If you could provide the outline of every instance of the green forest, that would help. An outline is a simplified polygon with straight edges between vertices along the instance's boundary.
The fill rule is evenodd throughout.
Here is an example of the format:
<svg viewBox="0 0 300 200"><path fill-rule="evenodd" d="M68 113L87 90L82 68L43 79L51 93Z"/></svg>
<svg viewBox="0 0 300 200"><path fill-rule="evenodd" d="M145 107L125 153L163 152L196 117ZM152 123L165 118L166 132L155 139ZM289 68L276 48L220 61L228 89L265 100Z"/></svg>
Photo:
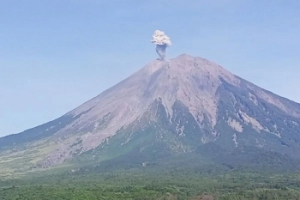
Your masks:
<svg viewBox="0 0 300 200"><path fill-rule="evenodd" d="M287 173L283 174L267 173L225 172L213 174L203 174L199 172L186 171L182 170L171 170L167 172L162 172L135 170L124 171L105 173L85 173L71 172L62 174L25 177L13 180L2 180L0 183L0 199L3 200L112 200L116 199L135 200L182 200L186 199L197 200L275 200L295 200L300 199L300 175Z"/></svg>

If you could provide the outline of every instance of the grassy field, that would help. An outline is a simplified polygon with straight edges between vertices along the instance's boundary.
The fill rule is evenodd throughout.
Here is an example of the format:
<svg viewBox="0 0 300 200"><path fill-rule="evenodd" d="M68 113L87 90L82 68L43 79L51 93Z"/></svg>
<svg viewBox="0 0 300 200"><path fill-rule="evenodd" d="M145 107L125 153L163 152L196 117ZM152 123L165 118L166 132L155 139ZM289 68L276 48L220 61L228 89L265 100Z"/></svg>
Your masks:
<svg viewBox="0 0 300 200"><path fill-rule="evenodd" d="M22 176L23 175L29 171L34 171L32 167L35 167L37 163L41 162L44 157L56 147L55 144L51 143L47 143L44 141L40 141L42 142L37 142L27 145L24 147L17 150L12 149L5 151L0 152L0 166L1 168L0 179Z"/></svg>

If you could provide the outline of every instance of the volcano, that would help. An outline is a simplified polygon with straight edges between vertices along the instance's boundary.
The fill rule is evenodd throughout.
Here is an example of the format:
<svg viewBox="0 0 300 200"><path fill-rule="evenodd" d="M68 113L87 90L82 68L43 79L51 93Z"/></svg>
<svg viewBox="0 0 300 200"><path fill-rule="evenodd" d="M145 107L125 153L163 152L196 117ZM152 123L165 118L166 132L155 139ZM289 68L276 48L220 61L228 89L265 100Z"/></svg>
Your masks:
<svg viewBox="0 0 300 200"><path fill-rule="evenodd" d="M300 148L300 104L279 96L257 86L231 73L219 65L205 59L184 54L167 61L154 60L137 72L94 98L57 119L21 133L0 138L0 171L3 175L18 172L26 172L38 169L49 169L60 165L83 166L93 164L99 166L105 165L118 166L141 167L153 165L164 165L168 163L174 167L179 166L181 162L194 163L196 167L209 163L213 165L221 165L233 168L244 165L266 166L266 162L272 166L292 166L297 168Z"/></svg>

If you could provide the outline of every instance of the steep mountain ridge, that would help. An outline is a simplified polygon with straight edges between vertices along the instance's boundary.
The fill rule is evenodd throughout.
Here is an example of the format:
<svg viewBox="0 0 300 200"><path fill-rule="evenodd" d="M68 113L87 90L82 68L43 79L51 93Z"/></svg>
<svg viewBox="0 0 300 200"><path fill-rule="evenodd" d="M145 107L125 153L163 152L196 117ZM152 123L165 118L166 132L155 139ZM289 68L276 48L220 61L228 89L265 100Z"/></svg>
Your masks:
<svg viewBox="0 0 300 200"><path fill-rule="evenodd" d="M100 162L106 160L128 157L125 155L138 155L145 162L179 154L190 154L199 151L206 155L213 153L208 151L204 153L204 146L208 148L207 144L214 144L216 148L229 153L238 150L242 152L249 147L259 150L282 153L297 159L300 157L296 152L300 149L300 104L278 96L232 74L220 66L208 60L184 54L168 61L154 60L133 75L58 119L43 125L16 135L0 138L0 158L9 158L0 162L3 169L14 168L7 171L19 170L24 171L38 167L46 168L64 163L84 162ZM26 166L21 166L25 159L29 161ZM130 158L127 162L134 162ZM221 150L214 153L220 154Z"/></svg>
<svg viewBox="0 0 300 200"><path fill-rule="evenodd" d="M100 133L101 137L96 139L96 135L90 137L92 141L99 141L103 138L113 135L116 131L125 126L130 124L135 121L140 119L143 114L156 99L161 98L169 116L172 117L172 105L178 100L182 102L200 123L203 119L203 114L207 114L213 126L216 124L217 102L215 95L216 90L221 83L220 75L232 84L238 84L238 80L231 74L219 66L201 58L193 58L187 55L182 55L168 62L155 61L124 81L90 101L69 113L72 115L77 115L86 112L71 125L74 129L92 125L95 133L98 129L102 129ZM100 144L96 144L85 148L87 149L93 148ZM106 119L106 123L101 123L104 118ZM90 124L85 124L87 120ZM104 129L100 126L106 126Z"/></svg>

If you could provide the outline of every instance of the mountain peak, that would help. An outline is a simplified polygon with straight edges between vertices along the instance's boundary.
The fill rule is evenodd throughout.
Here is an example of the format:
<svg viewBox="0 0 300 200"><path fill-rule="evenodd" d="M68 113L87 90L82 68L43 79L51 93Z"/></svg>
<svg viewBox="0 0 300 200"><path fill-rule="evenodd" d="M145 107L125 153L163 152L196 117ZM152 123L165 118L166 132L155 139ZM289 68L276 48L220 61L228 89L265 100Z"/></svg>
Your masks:
<svg viewBox="0 0 300 200"><path fill-rule="evenodd" d="M81 130L90 129L89 127L93 127L93 132L89 135L85 134L83 139L83 150L93 149L102 143L103 139L114 135L122 128L130 126L135 122L141 119L155 101L160 99L162 106L164 107L169 118L173 118L173 107L176 102L180 102L183 106L187 108L199 126L206 120L212 128L217 124L218 100L218 96L217 91L223 80L233 85L238 85L240 81L236 77L218 65L205 59L191 56L186 54L181 55L168 61L154 60L133 75L74 110L69 114L80 117L67 127L68 132L81 132ZM105 117L105 126L101 123Z"/></svg>
<svg viewBox="0 0 300 200"><path fill-rule="evenodd" d="M293 153L295 148L299 150L300 136L300 105L262 89L234 75L219 65L206 59L183 54L166 61L154 60L129 77L87 102L54 121L16 135L0 139L0 157L2 149L11 148L17 148L18 143L10 138L22 138L30 136L24 148L28 148L28 152L35 152L36 145L41 144L41 151L39 163L45 166L56 165L90 150L99 150L100 154L111 155L107 148L115 148L116 155L123 155L118 149L124 147L127 152L132 148L146 149L149 144L163 143L170 152L190 152L202 145L212 143L230 151L235 148L248 146L287 153ZM142 140L147 142L141 146Z"/></svg>

